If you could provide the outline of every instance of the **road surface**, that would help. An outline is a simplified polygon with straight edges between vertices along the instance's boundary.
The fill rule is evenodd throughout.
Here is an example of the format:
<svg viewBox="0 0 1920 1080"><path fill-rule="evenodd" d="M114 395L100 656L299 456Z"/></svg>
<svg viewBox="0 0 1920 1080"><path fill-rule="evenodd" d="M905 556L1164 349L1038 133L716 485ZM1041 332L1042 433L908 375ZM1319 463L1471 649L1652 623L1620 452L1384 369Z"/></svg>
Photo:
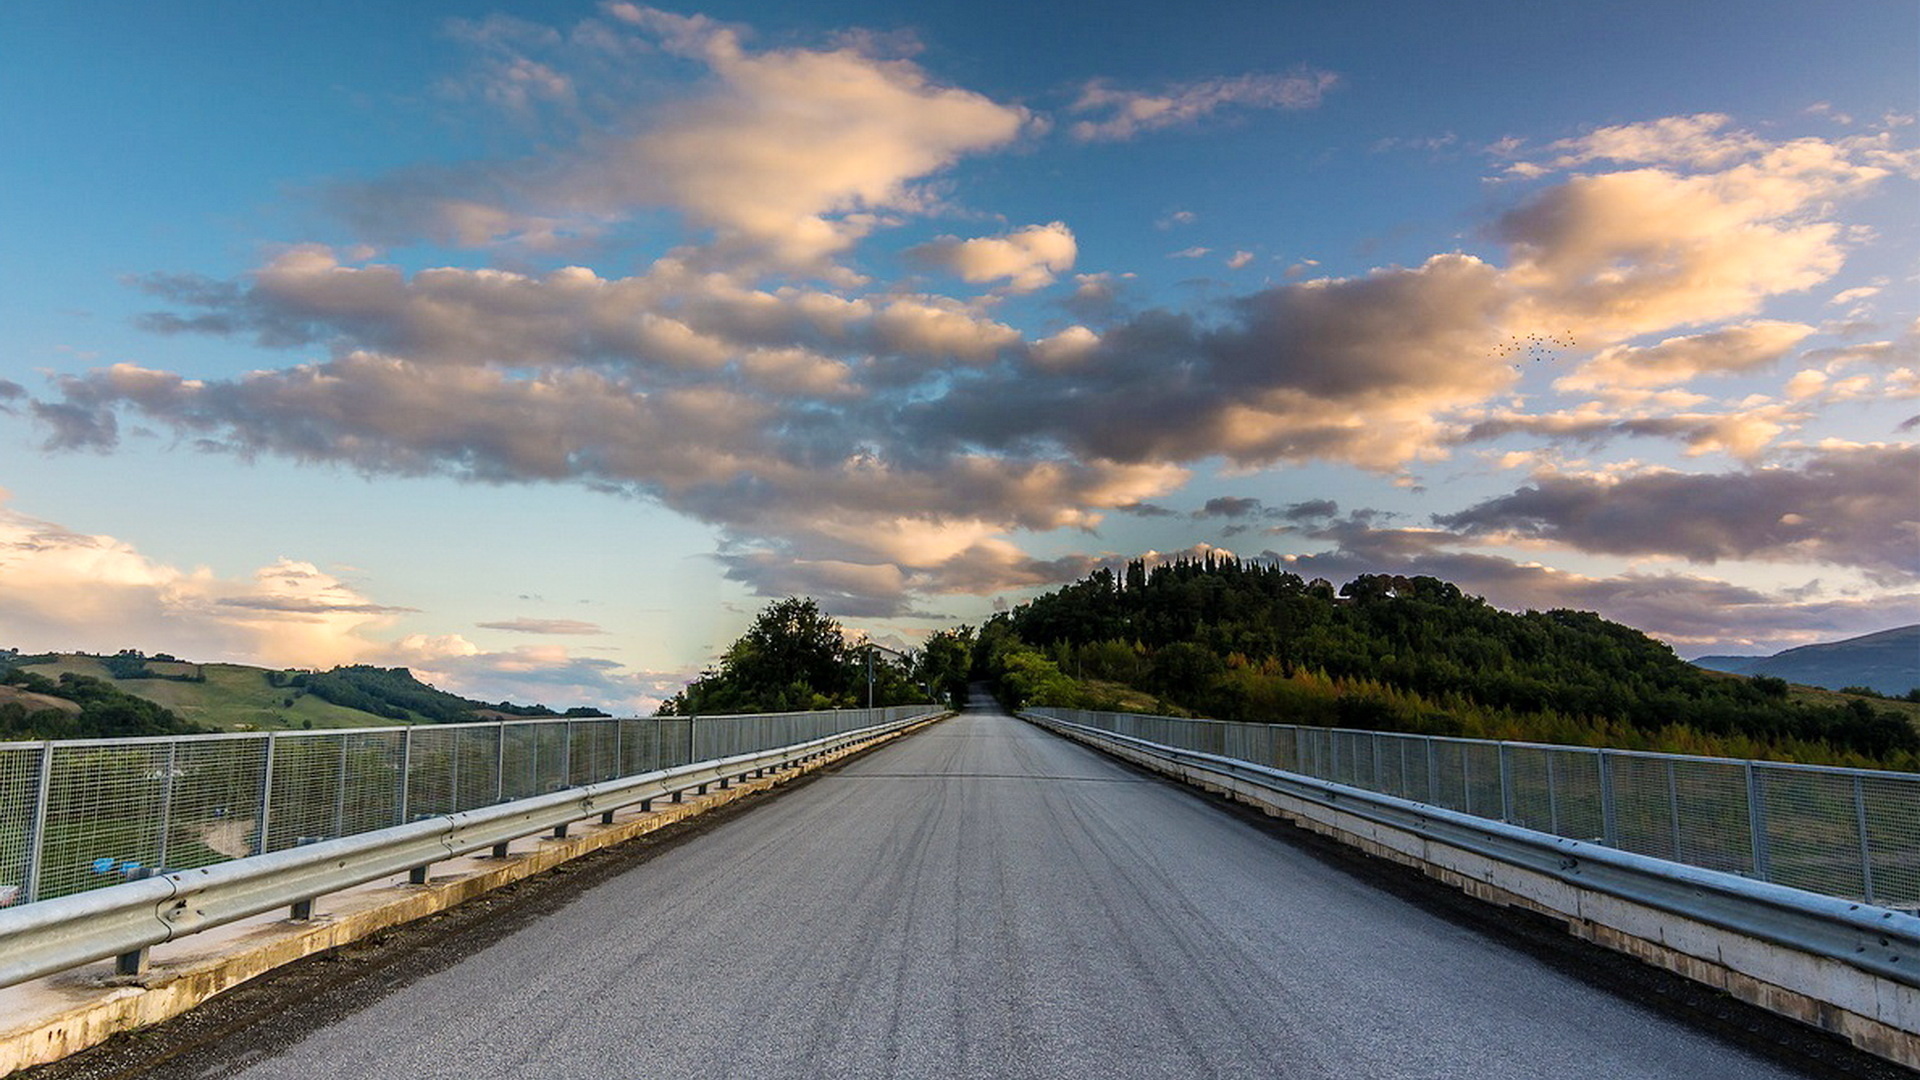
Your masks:
<svg viewBox="0 0 1920 1080"><path fill-rule="evenodd" d="M1244 816L982 706L848 764L610 880L444 969L420 977L281 1047L266 1034L238 1060L199 1074L253 1078L511 1078L515 1080L652 1077L1237 1077L1514 1080L1767 1079L1797 1075L1543 965L1499 940L1377 889Z"/></svg>

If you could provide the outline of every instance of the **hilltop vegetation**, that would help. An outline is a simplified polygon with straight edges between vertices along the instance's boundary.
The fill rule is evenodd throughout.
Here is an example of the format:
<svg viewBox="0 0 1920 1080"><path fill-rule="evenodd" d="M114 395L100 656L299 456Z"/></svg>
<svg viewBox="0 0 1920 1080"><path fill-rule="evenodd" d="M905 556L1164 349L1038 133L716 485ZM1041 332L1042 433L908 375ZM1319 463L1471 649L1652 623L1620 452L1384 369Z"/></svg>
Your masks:
<svg viewBox="0 0 1920 1080"><path fill-rule="evenodd" d="M869 691L867 658L862 646L849 642L841 625L809 598L788 597L764 607L748 630L728 648L720 660L658 709L661 716L778 712L858 707L867 704ZM886 661L871 665L873 705L880 706L925 701L927 695L913 682L914 674Z"/></svg>
<svg viewBox="0 0 1920 1080"><path fill-rule="evenodd" d="M1920 730L1894 705L1855 696L1832 706L1797 700L1781 678L1729 678L1697 669L1648 636L1585 611L1504 612L1438 578L1364 575L1337 590L1323 579L1309 582L1277 566L1210 559L1148 567L1133 562L1119 579L1106 569L991 620L980 632L976 665L1011 701L1110 708L1121 695L1103 686L1147 692L1166 709L1223 718L1907 768L1920 764Z"/></svg>
<svg viewBox="0 0 1920 1080"><path fill-rule="evenodd" d="M577 707L562 714L544 706L478 702L448 694L418 680L407 669L348 666L321 672L275 670L234 664L191 664L164 653L148 655L129 649L107 657L82 654L23 654L0 649L0 739L63 738L226 731L382 726L398 723L446 723L514 716L538 717L604 715L597 710Z"/></svg>

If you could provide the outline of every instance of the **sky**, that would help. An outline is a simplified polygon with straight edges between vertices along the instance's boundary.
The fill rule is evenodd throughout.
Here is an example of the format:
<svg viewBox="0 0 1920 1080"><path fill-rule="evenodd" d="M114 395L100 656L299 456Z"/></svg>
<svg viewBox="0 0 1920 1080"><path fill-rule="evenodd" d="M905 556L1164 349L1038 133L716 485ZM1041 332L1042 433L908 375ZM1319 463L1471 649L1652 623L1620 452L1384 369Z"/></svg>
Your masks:
<svg viewBox="0 0 1920 1080"><path fill-rule="evenodd" d="M1771 651L1920 621L1920 9L1907 0L1848 3L1156 3L721 3L668 9L623 2L80 3L0 5L0 648L149 652L273 666L399 665L462 695L645 713L713 660L772 597L811 595L851 630L907 646L1123 560L1222 551L1342 583L1361 573L1434 574L1507 609L1589 609L1657 635L1684 656Z"/></svg>

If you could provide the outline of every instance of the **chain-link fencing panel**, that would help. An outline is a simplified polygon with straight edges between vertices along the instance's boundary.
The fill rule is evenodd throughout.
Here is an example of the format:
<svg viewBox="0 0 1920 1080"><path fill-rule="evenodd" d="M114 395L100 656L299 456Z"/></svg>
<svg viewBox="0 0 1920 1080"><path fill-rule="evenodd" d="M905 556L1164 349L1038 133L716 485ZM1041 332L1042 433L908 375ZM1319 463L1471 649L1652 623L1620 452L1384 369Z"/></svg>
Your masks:
<svg viewBox="0 0 1920 1080"><path fill-rule="evenodd" d="M1757 763L1752 766L1762 827L1759 831L1762 877L1777 883L1838 896L1863 896L1865 891L1865 867L1861 857L1862 845L1851 774L1775 766Z"/></svg>
<svg viewBox="0 0 1920 1080"><path fill-rule="evenodd" d="M43 758L48 757L48 748L38 743L0 744L0 908L31 900L29 879L33 858Z"/></svg>

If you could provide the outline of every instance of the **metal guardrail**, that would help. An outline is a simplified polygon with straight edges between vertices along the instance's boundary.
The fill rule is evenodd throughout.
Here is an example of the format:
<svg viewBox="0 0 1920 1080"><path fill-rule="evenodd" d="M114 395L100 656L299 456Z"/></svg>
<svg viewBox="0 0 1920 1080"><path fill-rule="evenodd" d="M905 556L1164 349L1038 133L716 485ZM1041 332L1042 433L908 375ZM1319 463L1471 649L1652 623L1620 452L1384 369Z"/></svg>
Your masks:
<svg viewBox="0 0 1920 1080"><path fill-rule="evenodd" d="M1200 752L1060 719L1057 714L1074 710L1028 709L1024 715L1054 729L1093 738L1182 767L1189 777L1197 772L1258 787L1559 880L1574 888L1599 892L1751 937L1844 963L1907 986L1920 986L1920 917L1701 868L1687 866L1530 829L1217 754Z"/></svg>
<svg viewBox="0 0 1920 1080"><path fill-rule="evenodd" d="M315 898L405 871L422 883L430 864L490 847L501 855L510 841L550 830L561 836L568 825L597 815L607 822L615 810L688 790L791 765L941 715L933 706L912 706L871 712L892 714L876 723L778 747L601 782L478 809L437 815L391 827L126 883L0 912L0 987L117 956L123 972L137 971L151 946L284 906L305 917Z"/></svg>
<svg viewBox="0 0 1920 1080"><path fill-rule="evenodd" d="M55 898L175 870L190 869L407 823L422 815L450 814L592 783L782 746L894 719L924 705L887 708L690 718L546 719L488 723L141 738L0 742L0 908Z"/></svg>
<svg viewBox="0 0 1920 1080"><path fill-rule="evenodd" d="M1889 908L1920 913L1920 774L1314 727L1191 719L1038 707L1027 711L1156 743L1235 759L1650 857Z"/></svg>

